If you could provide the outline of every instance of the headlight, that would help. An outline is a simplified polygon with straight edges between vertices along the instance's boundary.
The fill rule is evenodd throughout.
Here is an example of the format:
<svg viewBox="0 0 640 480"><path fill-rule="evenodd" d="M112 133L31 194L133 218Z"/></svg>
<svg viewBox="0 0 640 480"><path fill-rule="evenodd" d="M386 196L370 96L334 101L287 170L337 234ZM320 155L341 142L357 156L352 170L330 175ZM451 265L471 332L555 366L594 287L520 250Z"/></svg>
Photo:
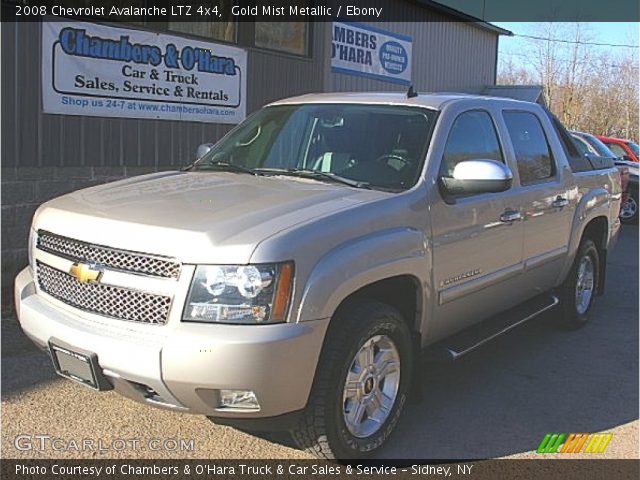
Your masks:
<svg viewBox="0 0 640 480"><path fill-rule="evenodd" d="M183 321L242 324L256 324L284 322L291 296L293 276L293 262L277 264L229 266L218 265L198 266L194 275L183 314Z"/></svg>

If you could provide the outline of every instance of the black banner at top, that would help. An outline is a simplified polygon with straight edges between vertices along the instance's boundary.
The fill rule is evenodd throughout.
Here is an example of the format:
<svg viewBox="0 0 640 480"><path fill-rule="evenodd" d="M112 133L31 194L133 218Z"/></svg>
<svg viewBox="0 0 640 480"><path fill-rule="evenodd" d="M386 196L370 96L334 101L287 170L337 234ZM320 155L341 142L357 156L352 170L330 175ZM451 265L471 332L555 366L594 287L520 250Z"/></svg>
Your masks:
<svg viewBox="0 0 640 480"><path fill-rule="evenodd" d="M441 0L437 2L429 0L370 0L366 2L346 0L185 0L170 3L157 0L143 0L88 2L80 2L72 0L2 0L2 22L31 21L43 21L44 17L84 18L108 22L146 23L159 22L252 22L259 21L282 22L294 21L331 22L336 20L362 22L433 22L452 21L475 22L627 22L640 20L640 3L636 0L561 0Z"/></svg>

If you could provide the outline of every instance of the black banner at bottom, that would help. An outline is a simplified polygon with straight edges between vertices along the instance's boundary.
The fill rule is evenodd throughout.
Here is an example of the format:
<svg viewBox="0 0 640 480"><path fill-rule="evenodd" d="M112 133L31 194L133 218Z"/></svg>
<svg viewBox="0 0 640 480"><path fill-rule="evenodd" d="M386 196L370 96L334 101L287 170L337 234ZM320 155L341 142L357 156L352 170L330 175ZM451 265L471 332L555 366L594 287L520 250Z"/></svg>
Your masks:
<svg viewBox="0 0 640 480"><path fill-rule="evenodd" d="M282 479L378 479L385 478L408 479L434 478L471 479L555 479L569 480L576 479L638 479L640 474L640 460L557 459L533 459L462 461L407 460L335 462L316 460L218 460L211 459L179 460L138 460L116 459L82 460L27 459L1 459L0 477L6 480L31 480L35 479L60 480L108 480L157 479L164 480L273 478Z"/></svg>

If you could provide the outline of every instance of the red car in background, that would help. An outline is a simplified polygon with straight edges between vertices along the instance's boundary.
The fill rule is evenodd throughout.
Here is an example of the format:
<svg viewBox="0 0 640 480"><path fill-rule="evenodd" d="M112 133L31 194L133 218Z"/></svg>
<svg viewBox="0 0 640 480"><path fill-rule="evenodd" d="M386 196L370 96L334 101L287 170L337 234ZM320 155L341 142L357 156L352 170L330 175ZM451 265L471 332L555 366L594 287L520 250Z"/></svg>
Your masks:
<svg viewBox="0 0 640 480"><path fill-rule="evenodd" d="M628 161L638 162L640 157L639 150L639 146L635 143L629 140L625 140L613 137L608 137L599 135L595 135L612 150L614 154Z"/></svg>

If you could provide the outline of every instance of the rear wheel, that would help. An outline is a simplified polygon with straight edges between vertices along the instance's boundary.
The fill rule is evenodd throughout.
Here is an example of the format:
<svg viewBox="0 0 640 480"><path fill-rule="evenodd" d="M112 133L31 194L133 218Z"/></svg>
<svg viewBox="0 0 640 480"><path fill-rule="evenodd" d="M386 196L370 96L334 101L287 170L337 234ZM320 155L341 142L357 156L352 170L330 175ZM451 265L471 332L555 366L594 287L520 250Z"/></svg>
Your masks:
<svg viewBox="0 0 640 480"><path fill-rule="evenodd" d="M627 224L631 224L638 223L639 214L638 207L638 190L630 190L628 195L626 201L622 204L620 212L620 219L623 223Z"/></svg>
<svg viewBox="0 0 640 480"><path fill-rule="evenodd" d="M387 305L371 301L359 301L342 307L334 316L322 353L308 405L300 422L291 434L299 447L320 458L335 459L363 458L370 455L385 443L396 425L407 398L412 372L412 344L409 329L398 311Z"/></svg>
<svg viewBox="0 0 640 480"><path fill-rule="evenodd" d="M571 328L580 328L586 324L588 313L592 306L596 295L600 271L600 257L596 245L592 240L587 238L582 240L572 267L560 289L561 313L561 322L564 327Z"/></svg>

